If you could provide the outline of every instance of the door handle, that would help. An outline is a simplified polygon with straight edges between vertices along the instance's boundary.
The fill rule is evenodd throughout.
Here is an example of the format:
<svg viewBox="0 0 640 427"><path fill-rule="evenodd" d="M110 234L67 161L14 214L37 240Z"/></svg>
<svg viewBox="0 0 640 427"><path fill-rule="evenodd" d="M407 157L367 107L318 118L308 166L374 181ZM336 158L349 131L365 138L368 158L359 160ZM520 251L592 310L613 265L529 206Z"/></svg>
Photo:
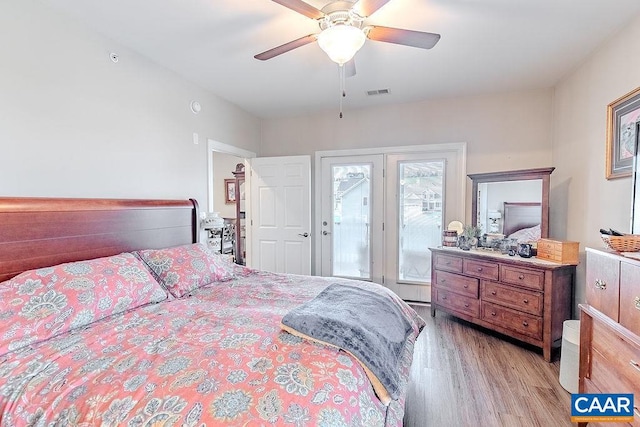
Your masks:
<svg viewBox="0 0 640 427"><path fill-rule="evenodd" d="M306 232L301 234L299 233L298 235L302 237L309 237L309 233Z"/></svg>
<svg viewBox="0 0 640 427"><path fill-rule="evenodd" d="M322 234L326 236L327 235L331 234L331 233L327 231L323 231Z"/></svg>

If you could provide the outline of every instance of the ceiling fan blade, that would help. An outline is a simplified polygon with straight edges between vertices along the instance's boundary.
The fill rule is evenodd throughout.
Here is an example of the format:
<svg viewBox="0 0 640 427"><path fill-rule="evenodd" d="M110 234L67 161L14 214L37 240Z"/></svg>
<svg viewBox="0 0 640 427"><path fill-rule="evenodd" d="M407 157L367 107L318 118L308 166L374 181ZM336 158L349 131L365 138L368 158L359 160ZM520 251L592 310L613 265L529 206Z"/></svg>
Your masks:
<svg viewBox="0 0 640 427"><path fill-rule="evenodd" d="M410 46L425 49L429 49L435 46L441 37L439 34L394 28L377 26L369 26L367 33L367 37L372 40Z"/></svg>
<svg viewBox="0 0 640 427"><path fill-rule="evenodd" d="M295 11L312 19L319 19L324 17L324 13L318 9L300 0L271 0L283 6Z"/></svg>
<svg viewBox="0 0 640 427"><path fill-rule="evenodd" d="M371 15L391 0L360 0L355 7L355 9L361 17L367 17Z"/></svg>
<svg viewBox="0 0 640 427"><path fill-rule="evenodd" d="M292 41L271 49L256 55L253 57L259 60L267 60L297 48L316 41L318 36L315 34L311 34Z"/></svg>
<svg viewBox="0 0 640 427"><path fill-rule="evenodd" d="M345 77L350 78L348 77L352 77L356 75L356 68L355 59L353 58L347 62L343 65L344 67Z"/></svg>

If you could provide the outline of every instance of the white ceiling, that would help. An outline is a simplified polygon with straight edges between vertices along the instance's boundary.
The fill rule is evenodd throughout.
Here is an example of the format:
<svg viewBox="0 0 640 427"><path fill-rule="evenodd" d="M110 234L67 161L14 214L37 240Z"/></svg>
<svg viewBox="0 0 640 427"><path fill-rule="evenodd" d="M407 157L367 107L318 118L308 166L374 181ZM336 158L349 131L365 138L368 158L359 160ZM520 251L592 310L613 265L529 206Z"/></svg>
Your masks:
<svg viewBox="0 0 640 427"><path fill-rule="evenodd" d="M357 75L347 80L346 112L354 108L494 92L551 87L578 65L595 49L640 13L640 0L391 0L366 21L371 24L438 33L443 37L433 49L426 50L368 40L356 56ZM302 36L320 31L317 22L268 0L40 0L76 17L95 30L157 62L259 117L280 117L333 109L338 111L339 93L338 67L313 43L264 62L252 58L256 54ZM367 96L365 91L389 88L390 95ZM307 0L309 4L321 9L328 0Z"/></svg>

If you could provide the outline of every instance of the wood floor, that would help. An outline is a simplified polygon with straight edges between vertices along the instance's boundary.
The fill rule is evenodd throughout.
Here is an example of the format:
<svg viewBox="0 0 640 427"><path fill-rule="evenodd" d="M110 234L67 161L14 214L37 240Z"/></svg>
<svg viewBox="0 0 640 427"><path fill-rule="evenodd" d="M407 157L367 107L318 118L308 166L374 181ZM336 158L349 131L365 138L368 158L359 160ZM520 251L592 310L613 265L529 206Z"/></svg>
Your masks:
<svg viewBox="0 0 640 427"><path fill-rule="evenodd" d="M416 345L406 405L405 427L494 426L532 426L551 427L570 426L570 394L562 388L558 381L559 371L559 355L555 354L554 363L547 363L536 349L509 341L469 323L438 311L435 318L431 317L429 307L413 305L427 323Z"/></svg>

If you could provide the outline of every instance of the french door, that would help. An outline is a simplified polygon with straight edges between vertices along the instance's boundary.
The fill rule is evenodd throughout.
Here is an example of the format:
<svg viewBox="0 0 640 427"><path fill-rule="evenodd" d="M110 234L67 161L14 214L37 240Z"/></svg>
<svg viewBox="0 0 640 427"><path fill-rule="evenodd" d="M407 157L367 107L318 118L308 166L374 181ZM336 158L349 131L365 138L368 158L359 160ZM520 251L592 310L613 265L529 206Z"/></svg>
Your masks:
<svg viewBox="0 0 640 427"><path fill-rule="evenodd" d="M321 195L321 224L320 235L322 251L321 275L345 277L381 283L383 272L383 233L383 211L378 204L383 198L383 163L384 159L382 155L352 156L322 158L321 171L323 188Z"/></svg>
<svg viewBox="0 0 640 427"><path fill-rule="evenodd" d="M388 155L386 161L387 168L385 214L385 285L405 300L430 302L431 262L431 253L428 248L440 245L445 216L446 200L446 192L447 160L442 153L422 153L414 154Z"/></svg>
<svg viewBox="0 0 640 427"><path fill-rule="evenodd" d="M431 254L428 247L440 246L443 225L454 219L464 220L464 161L459 160L460 152L455 150L433 150L421 152L322 157L319 190L321 194L320 227L321 275L345 277L371 281L385 285L405 300L429 302L430 296Z"/></svg>

